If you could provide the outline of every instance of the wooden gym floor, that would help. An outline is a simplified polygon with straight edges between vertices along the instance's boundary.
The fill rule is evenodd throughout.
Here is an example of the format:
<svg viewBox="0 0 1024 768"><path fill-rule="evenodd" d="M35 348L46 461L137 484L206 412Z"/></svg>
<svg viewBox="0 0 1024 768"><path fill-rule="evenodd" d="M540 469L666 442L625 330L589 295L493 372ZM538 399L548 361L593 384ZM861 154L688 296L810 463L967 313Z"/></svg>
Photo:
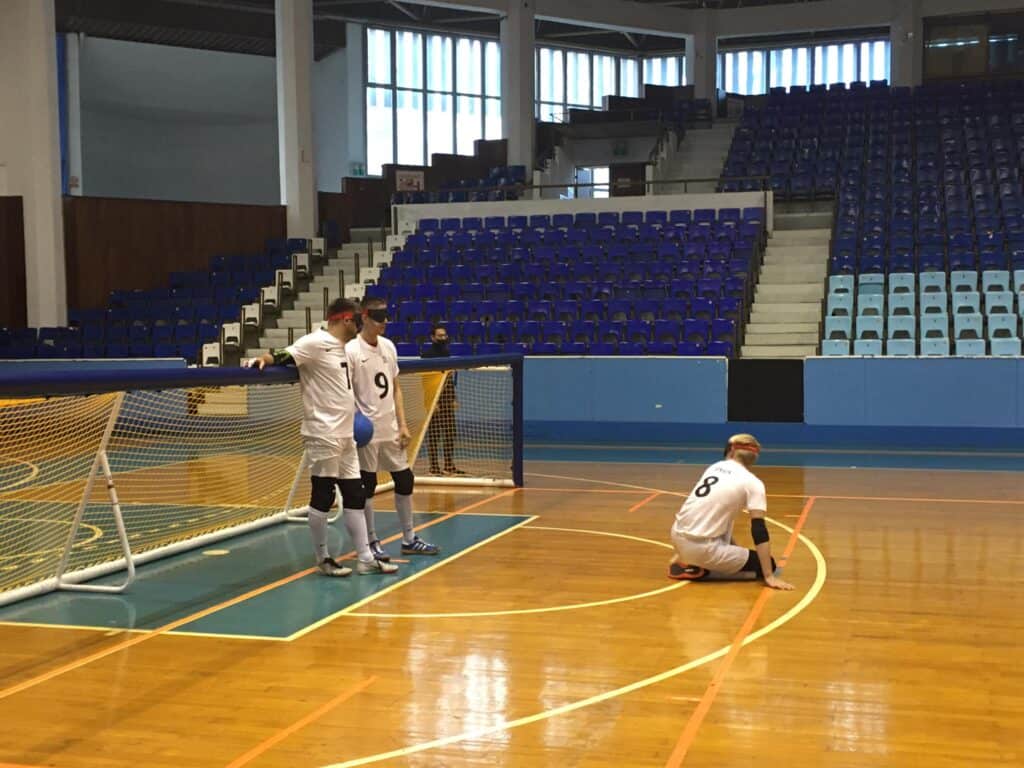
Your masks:
<svg viewBox="0 0 1024 768"><path fill-rule="evenodd" d="M273 564L259 547L274 539L225 544L215 571L201 553L142 568L142 579L125 599L62 594L0 610L0 765L123 768L142 766L317 768L324 766L594 766L807 767L1024 765L1024 667L1018 655L1024 619L1014 606L1024 583L1024 475L1015 472L767 467L758 470L768 487L773 547L796 591L778 594L753 583L684 584L666 579L668 529L676 509L702 468L696 464L531 461L525 490L505 491L418 489L423 537L443 540L446 558L404 565L408 577L385 584L380 576L332 580L308 575L308 534L302 527L282 526ZM747 526L739 524L736 539L749 542Z"/></svg>

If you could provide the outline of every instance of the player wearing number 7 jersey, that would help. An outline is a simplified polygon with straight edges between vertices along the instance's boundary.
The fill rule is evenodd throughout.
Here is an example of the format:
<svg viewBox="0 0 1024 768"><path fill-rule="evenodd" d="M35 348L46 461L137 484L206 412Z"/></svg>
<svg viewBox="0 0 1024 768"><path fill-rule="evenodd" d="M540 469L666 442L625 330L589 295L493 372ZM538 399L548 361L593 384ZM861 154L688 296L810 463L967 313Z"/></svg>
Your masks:
<svg viewBox="0 0 1024 768"><path fill-rule="evenodd" d="M678 512L671 530L671 537L676 553L669 570L669 577L682 580L763 578L766 585L776 589L788 590L794 587L775 576L776 563L772 557L765 517L767 507L764 483L750 471L760 452L760 443L751 434L739 434L730 438L725 447L724 459L708 467ZM731 536L734 518L745 509L751 517L751 532L757 550L750 550L736 545Z"/></svg>
<svg viewBox="0 0 1024 768"><path fill-rule="evenodd" d="M391 558L383 548L376 533L373 504L378 471L389 471L394 482L395 504L402 530L401 553L407 555L438 555L439 548L423 540L413 532L413 498L414 478L406 453L410 435L405 418L404 402L398 376L399 372L397 352L393 343L384 336L388 322L386 301L379 298L369 298L362 302L361 327L359 335L347 343L345 349L352 363L355 398L361 411L373 424L373 436L369 444L358 449L359 461L365 496L364 514L372 553L379 562L388 563Z"/></svg>

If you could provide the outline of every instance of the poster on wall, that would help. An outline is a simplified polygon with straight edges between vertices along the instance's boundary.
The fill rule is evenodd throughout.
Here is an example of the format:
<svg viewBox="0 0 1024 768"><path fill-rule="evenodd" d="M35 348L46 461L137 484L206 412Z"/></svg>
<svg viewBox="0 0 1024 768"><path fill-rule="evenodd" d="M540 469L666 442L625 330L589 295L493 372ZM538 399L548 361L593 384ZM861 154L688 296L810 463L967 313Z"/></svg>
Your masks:
<svg viewBox="0 0 1024 768"><path fill-rule="evenodd" d="M423 191L425 187L425 173L421 170L395 170L395 185L396 191Z"/></svg>

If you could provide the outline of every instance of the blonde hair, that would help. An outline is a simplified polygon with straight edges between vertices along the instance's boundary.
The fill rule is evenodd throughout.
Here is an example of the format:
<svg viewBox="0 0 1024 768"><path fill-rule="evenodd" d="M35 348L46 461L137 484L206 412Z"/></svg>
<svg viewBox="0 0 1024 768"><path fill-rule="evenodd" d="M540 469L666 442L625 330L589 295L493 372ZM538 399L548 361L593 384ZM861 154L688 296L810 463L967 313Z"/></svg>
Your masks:
<svg viewBox="0 0 1024 768"><path fill-rule="evenodd" d="M728 439L726 449L726 456L732 451L733 457L748 467L754 464L757 460L761 447L759 441L752 434L746 433L741 433L732 436Z"/></svg>

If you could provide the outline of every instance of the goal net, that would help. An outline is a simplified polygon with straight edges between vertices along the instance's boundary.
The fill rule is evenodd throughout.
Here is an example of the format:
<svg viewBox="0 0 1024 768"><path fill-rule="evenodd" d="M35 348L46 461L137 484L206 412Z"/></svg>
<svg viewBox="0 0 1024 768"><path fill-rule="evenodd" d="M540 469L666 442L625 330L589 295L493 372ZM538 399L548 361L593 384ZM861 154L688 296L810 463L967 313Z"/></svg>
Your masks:
<svg viewBox="0 0 1024 768"><path fill-rule="evenodd" d="M294 518L308 501L309 485L299 427L303 409L294 370L267 370L194 369L179 371L146 371L146 377L131 377L131 372L82 374L59 380L0 377L0 423L0 604L60 588L88 591L121 591L132 581L135 565ZM497 357L404 362L400 378L412 440L409 459L420 481L498 484L521 482L521 358ZM126 572L117 584L87 582L118 571ZM463 474L443 474L454 467Z"/></svg>

